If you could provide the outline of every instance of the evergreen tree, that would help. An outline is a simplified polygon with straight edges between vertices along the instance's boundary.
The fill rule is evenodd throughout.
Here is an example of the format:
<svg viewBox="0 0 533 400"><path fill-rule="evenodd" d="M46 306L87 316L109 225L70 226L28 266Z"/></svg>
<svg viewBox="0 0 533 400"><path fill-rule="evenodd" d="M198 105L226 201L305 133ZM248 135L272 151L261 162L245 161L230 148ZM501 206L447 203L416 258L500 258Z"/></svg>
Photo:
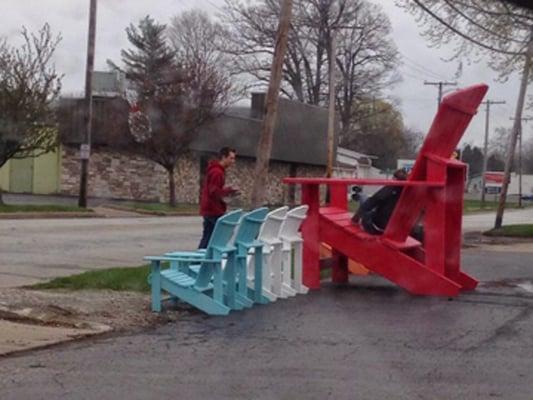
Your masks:
<svg viewBox="0 0 533 400"><path fill-rule="evenodd" d="M124 72L132 88L125 93L126 98L130 104L129 123L131 138L130 149L159 164L167 171L169 182L169 204L176 206L175 183L174 172L179 158L187 152L190 144L201 126L211 120L226 103L229 86L225 79L221 78L207 65L199 65L193 61L178 59L166 38L166 26L147 16L139 22L137 27L132 24L126 29L127 36L132 48L121 51L123 67L121 68L110 62L111 66Z"/></svg>

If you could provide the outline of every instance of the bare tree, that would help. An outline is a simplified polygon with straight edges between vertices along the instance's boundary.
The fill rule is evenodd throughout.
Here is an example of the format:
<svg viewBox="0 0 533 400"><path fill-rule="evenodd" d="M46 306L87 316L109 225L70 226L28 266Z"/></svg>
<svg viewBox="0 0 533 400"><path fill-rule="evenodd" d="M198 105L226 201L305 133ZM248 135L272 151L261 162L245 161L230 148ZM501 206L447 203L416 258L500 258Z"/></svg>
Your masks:
<svg viewBox="0 0 533 400"><path fill-rule="evenodd" d="M57 73L51 59L62 37L53 35L49 25L45 24L37 33L30 33L24 27L22 30L23 44L19 47L10 46L5 40L0 40L0 167L13 158L37 157L54 149L57 145L56 114L53 106L59 95L62 76ZM0 203L2 202L0 187Z"/></svg>
<svg viewBox="0 0 533 400"><path fill-rule="evenodd" d="M495 133L492 137L489 143L489 153L498 155L498 156L503 159L508 150L510 137L511 137L512 132L511 128L499 127L495 129Z"/></svg>
<svg viewBox="0 0 533 400"><path fill-rule="evenodd" d="M400 156L405 146L404 130L403 119L399 110L391 103L382 100L374 99L370 101L364 101L358 104L358 115L360 115L358 123L353 125L351 134L341 138L341 145L364 153L377 156L378 158L374 164L377 168L390 169L395 167L397 158Z"/></svg>
<svg viewBox="0 0 533 400"><path fill-rule="evenodd" d="M533 138L529 138L528 140L523 143L522 162L523 172L527 174L533 174Z"/></svg>
<svg viewBox="0 0 533 400"><path fill-rule="evenodd" d="M170 25L167 29L167 35L178 60L186 60L189 68L209 66L212 72L216 72L218 79L229 83L227 97L232 102L241 99L244 95L244 88L233 76L231 67L236 57L230 55L223 51L228 33L223 26L204 11L197 9L192 9L180 13L172 17Z"/></svg>
<svg viewBox="0 0 533 400"><path fill-rule="evenodd" d="M327 100L328 88L327 76L329 51L334 30L338 39L336 63L341 75L337 89L337 100L343 125L348 126L348 122L352 117L353 103L371 93L377 94L390 80L390 74L396 65L398 56L390 34L391 30L389 21L380 8L364 0L295 0L293 7L293 16L287 49L287 55L284 61L281 91L287 97L311 104L325 104ZM269 78L269 61L272 55L280 4L278 0L265 0L255 3L232 0L226 0L223 18L229 30L228 38L229 42L225 49L229 53L242 56L235 63L236 72L248 74L257 82L267 82Z"/></svg>
<svg viewBox="0 0 533 400"><path fill-rule="evenodd" d="M212 65L218 64L224 61L225 54L220 51L222 36L224 32L222 25L217 22L211 20L210 16L205 12L197 9L193 9L181 13L172 17L170 26L168 28L167 33L173 48L178 58L183 59L193 60Z"/></svg>
<svg viewBox="0 0 533 400"><path fill-rule="evenodd" d="M124 65L122 69L110 62L113 67L122 70L133 87L126 97L131 105L129 123L132 140L129 149L161 165L168 172L169 186L169 204L175 207L176 201L174 171L179 158L188 152L190 143L195 137L200 127L215 118L227 104L230 84L225 78L220 76L215 66L209 64L204 60L183 58L173 51L165 35L166 26L155 22L151 17L145 17L136 27L132 23L126 30L128 39L134 48L122 51L122 60Z"/></svg>
<svg viewBox="0 0 533 400"><path fill-rule="evenodd" d="M392 74L399 63L398 54L390 34L392 29L388 18L377 5L360 2L357 8L348 13L351 28L339 28L339 41L336 62L341 75L337 87L337 107L339 111L342 130L341 135L346 135L350 133L352 124L357 123L362 116L357 113L358 109L355 104L369 98L379 96L384 88L393 84L395 79Z"/></svg>
<svg viewBox="0 0 533 400"><path fill-rule="evenodd" d="M432 44L438 46L449 43L456 43L454 58L463 57L470 61L477 61L481 55L489 54L488 65L500 73L500 77L504 79L514 72L521 72L522 80L518 95L514 124L506 156L504 179L495 221L495 228L501 228L507 193L517 140L520 131L527 86L533 77L530 72L533 55L533 11L514 5L502 0L483 1L479 0L395 0L398 4L417 16L419 23L425 27L424 34Z"/></svg>
<svg viewBox="0 0 533 400"><path fill-rule="evenodd" d="M420 131L416 130L412 128L404 128L403 133L403 147L400 152L399 156L403 158L410 158L414 159L418 154L424 140L424 134Z"/></svg>

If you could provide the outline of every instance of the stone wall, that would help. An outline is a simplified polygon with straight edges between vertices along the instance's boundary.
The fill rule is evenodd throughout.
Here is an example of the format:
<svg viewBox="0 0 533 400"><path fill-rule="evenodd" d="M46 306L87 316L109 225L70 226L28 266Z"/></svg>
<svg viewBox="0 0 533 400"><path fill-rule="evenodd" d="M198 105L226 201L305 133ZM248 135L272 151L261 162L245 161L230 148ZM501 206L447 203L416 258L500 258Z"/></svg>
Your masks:
<svg viewBox="0 0 533 400"><path fill-rule="evenodd" d="M159 165L136 155L114 152L97 148L92 150L89 171L89 197L95 197L160 202L168 202L168 179L166 171ZM200 157L193 155L188 155L180 158L175 172L176 188L176 195L178 203L197 203L199 199L200 183ZM254 174L255 160L248 158L238 157L235 165L227 171L226 184L240 189L242 193L241 197L234 200L231 205L245 207L250 201ZM78 195L79 187L80 168L79 151L75 148L64 146L62 150L61 193L71 195ZM267 198L269 205L288 204L288 186L282 183L283 178L289 176L290 164L281 162L271 162L267 190ZM298 165L297 170L297 176L323 176L325 169L321 167ZM299 202L299 188L296 189L296 198Z"/></svg>
<svg viewBox="0 0 533 400"><path fill-rule="evenodd" d="M226 182L228 185L237 187L241 190L242 194L239 199L233 200L232 205L245 207L251 202L252 187L254 179L255 160L247 158L238 158L236 163L227 173ZM289 204L289 186L283 183L282 180L290 175L290 164L281 162L270 162L269 169L269 178L267 181L266 198L269 205L276 205ZM302 165L298 165L297 170L297 175L303 177L311 177L324 176L325 172L325 167ZM301 197L299 184L297 185L295 195L296 203L299 203Z"/></svg>
<svg viewBox="0 0 533 400"><path fill-rule="evenodd" d="M90 160L88 190L89 196L94 197L162 202L168 201L168 176L166 170L156 163L135 155L108 151L101 149L93 149ZM199 161L193 156L184 156L178 163L175 173L177 201L183 203L197 203L199 190ZM79 189L80 163L78 149L64 146L62 154L61 189L62 194L77 195Z"/></svg>

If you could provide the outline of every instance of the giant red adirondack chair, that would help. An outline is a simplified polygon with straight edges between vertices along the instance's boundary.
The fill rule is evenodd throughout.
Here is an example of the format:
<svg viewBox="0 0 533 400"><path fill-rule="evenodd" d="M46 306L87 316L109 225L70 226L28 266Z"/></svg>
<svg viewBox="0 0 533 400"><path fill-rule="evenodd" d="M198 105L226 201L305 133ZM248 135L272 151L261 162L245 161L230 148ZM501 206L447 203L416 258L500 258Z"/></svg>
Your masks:
<svg viewBox="0 0 533 400"><path fill-rule="evenodd" d="M353 259L372 271L390 280L413 294L428 295L457 296L461 290L473 290L478 282L460 270L461 229L464 185L466 168L464 163L450 158L488 89L487 85L479 84L455 92L443 98L435 118L407 181L321 178L285 178L284 183L302 185L302 203L309 205L308 216L302 227L304 243L304 285L313 288L320 288L320 265L319 248L322 241L333 249L332 278L333 282L346 282L348 278L347 259ZM354 184L359 185L404 185L402 193L383 235L377 236L369 235L351 222L351 213L347 211L347 187ZM408 235L423 211L424 243L422 244ZM330 203L320 208L319 187L322 183L329 186Z"/></svg>

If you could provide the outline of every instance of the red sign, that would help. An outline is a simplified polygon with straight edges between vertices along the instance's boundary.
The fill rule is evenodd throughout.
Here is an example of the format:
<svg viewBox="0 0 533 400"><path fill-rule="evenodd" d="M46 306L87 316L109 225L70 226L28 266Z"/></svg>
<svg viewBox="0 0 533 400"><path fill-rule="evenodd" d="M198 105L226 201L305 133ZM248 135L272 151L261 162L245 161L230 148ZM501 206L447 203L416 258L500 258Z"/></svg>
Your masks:
<svg viewBox="0 0 533 400"><path fill-rule="evenodd" d="M503 172L486 172L485 175L485 182L488 184L503 184L504 174Z"/></svg>

